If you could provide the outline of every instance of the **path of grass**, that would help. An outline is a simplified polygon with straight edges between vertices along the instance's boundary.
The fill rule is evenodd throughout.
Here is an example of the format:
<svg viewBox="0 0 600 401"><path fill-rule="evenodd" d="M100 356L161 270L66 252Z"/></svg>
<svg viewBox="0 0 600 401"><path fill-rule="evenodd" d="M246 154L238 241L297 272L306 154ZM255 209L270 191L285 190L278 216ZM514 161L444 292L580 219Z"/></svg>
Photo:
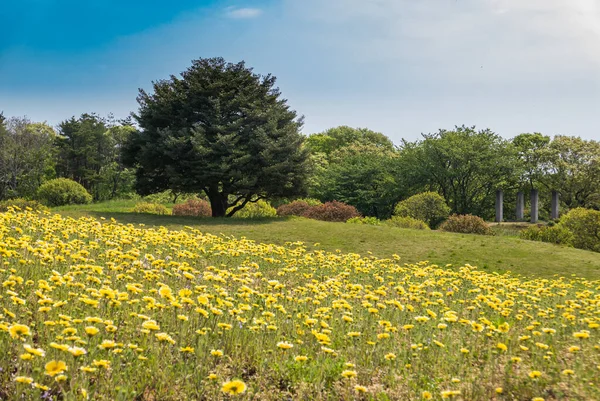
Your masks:
<svg viewBox="0 0 600 401"><path fill-rule="evenodd" d="M271 219L257 220L235 219L203 219L169 216L142 215L114 211L115 207L100 204L81 207L70 207L56 210L66 216L76 217L87 216L113 218L122 223L143 224L150 226L164 226L174 230L187 226L194 226L207 233L233 235L239 238L243 236L260 242L280 244L290 241L304 241L309 247L318 242L319 248L331 251L353 252L365 255L369 251L379 257L389 257L396 253L407 263L425 260L442 265L449 264L458 265L471 264L491 272L511 271L519 274L545 276L549 277L554 275L567 276L573 274L593 279L600 279L600 254L586 251L543 243L522 240L509 236L483 236L403 229L381 226L368 226L326 222L304 219Z"/></svg>

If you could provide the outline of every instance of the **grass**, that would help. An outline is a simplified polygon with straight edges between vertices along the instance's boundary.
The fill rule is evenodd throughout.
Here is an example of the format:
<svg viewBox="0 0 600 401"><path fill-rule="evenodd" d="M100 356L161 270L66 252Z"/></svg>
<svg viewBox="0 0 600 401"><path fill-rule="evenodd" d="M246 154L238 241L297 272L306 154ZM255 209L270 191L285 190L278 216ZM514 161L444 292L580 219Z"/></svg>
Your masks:
<svg viewBox="0 0 600 401"><path fill-rule="evenodd" d="M210 234L244 237L263 243L283 244L287 242L302 241L310 247L317 243L319 249L366 255L370 252L375 256L386 258L397 253L405 263L413 263L425 260L443 266L450 264L457 266L469 264L490 272L502 273L509 271L518 274L544 277L576 275L592 279L600 279L600 254L587 251L544 243L522 240L515 236L519 229L512 225L502 225L503 235L487 236L403 229L384 226L352 225L303 219L199 219L184 217L147 215L126 213L135 205L135 201L118 201L82 206L72 206L53 209L63 215L75 218L85 216L113 218L119 222L129 224L144 224L148 226L162 226L176 230L188 225ZM507 231L514 233L506 236Z"/></svg>

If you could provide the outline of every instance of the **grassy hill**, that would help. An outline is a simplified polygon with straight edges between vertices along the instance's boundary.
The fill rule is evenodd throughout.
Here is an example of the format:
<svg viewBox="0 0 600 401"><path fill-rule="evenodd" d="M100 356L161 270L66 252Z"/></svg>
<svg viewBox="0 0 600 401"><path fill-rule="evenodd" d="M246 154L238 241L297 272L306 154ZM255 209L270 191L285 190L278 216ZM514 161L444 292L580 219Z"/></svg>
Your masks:
<svg viewBox="0 0 600 401"><path fill-rule="evenodd" d="M75 218L85 216L113 218L122 223L143 224L150 226L164 226L171 229L178 229L184 226L192 226L211 234L250 238L258 242L281 244L288 242L302 241L309 247L333 251L339 250L347 253L372 254L379 257L388 257L397 253L406 264L426 260L439 265L451 264L455 266L469 264L491 272L511 272L519 274L544 277L576 275L592 279L600 279L600 253L568 248L540 242L526 241L510 235L483 236L432 231L409 230L384 226L369 226L324 222L299 218L289 219L278 218L253 220L239 219L201 219L184 217L147 215L127 213L133 203L125 201L79 206L72 206L53 209L57 213Z"/></svg>

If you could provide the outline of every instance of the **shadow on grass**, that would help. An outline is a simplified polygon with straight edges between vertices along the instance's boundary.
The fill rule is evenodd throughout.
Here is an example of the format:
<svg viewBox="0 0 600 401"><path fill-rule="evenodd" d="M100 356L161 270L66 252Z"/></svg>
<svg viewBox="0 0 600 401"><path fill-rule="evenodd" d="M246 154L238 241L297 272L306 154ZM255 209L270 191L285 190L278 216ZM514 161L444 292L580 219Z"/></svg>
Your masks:
<svg viewBox="0 0 600 401"><path fill-rule="evenodd" d="M107 219L113 218L120 223L137 225L138 224L161 226L169 226L173 225L184 226L206 226L229 225L262 225L277 222L282 222L288 220L288 218L277 217L269 218L211 218L200 218L181 216L143 214L119 212L108 212L88 211L85 215L96 218L103 217Z"/></svg>

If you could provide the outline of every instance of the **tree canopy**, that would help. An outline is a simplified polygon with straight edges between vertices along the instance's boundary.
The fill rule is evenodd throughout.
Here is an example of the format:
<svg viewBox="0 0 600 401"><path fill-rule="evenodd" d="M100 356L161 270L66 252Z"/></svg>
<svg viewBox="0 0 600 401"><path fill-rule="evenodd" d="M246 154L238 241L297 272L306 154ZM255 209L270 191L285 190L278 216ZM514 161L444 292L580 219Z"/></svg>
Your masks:
<svg viewBox="0 0 600 401"><path fill-rule="evenodd" d="M128 140L123 152L124 162L137 168L137 190L144 195L169 189L180 192L204 192L210 200L213 216L231 216L250 202L269 197L300 195L304 193L307 170L307 152L302 145L304 138L299 131L303 122L281 96L279 89L275 87L276 78L271 75L261 76L243 63L227 63L222 57L193 60L191 66L178 77L153 82L153 93L141 90L138 97L139 109L135 117L141 129Z"/></svg>
<svg viewBox="0 0 600 401"><path fill-rule="evenodd" d="M423 140L410 143L405 141L402 152L404 178L416 193L425 190L437 191L445 198L453 213L464 214L470 213L489 218L493 211L495 191L500 188L508 189L515 186L517 158L514 149L508 141L488 129L478 131L473 127L460 126L452 130L441 130L436 133L423 135ZM415 191L415 187L421 190Z"/></svg>

